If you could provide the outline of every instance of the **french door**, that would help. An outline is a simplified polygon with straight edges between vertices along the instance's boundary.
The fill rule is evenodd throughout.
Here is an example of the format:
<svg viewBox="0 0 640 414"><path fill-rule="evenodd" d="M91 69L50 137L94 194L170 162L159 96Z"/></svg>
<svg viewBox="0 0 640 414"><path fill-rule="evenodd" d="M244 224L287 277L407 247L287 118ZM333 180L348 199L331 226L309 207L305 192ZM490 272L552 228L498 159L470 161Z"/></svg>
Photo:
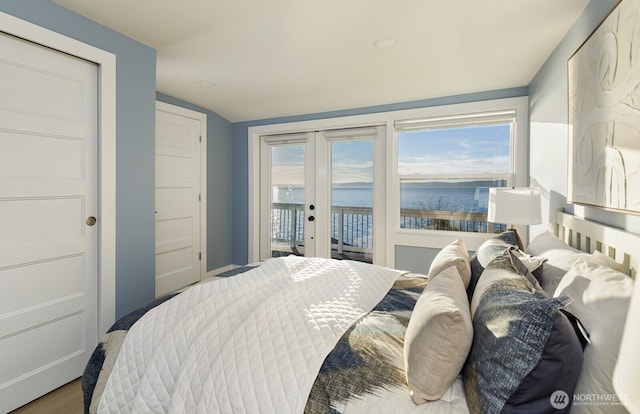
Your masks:
<svg viewBox="0 0 640 414"><path fill-rule="evenodd" d="M260 143L260 259L291 254L363 261L373 263L377 251L384 249L383 243L375 242L384 232L384 223L378 211L384 211L384 142L385 128L380 126L306 132L302 133L262 136Z"/></svg>

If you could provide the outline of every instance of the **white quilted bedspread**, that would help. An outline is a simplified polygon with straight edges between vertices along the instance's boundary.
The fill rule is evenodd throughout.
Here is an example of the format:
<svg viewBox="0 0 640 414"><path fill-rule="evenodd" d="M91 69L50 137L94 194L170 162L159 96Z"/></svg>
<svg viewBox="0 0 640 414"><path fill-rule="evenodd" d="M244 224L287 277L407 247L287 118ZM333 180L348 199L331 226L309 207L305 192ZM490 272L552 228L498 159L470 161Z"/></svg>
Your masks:
<svg viewBox="0 0 640 414"><path fill-rule="evenodd" d="M290 256L285 258L270 259L257 268L240 275L195 286L149 312L134 325L127 335L99 405L99 413L302 413L315 378L325 358L349 326L376 305L385 295L401 272L365 263Z"/></svg>

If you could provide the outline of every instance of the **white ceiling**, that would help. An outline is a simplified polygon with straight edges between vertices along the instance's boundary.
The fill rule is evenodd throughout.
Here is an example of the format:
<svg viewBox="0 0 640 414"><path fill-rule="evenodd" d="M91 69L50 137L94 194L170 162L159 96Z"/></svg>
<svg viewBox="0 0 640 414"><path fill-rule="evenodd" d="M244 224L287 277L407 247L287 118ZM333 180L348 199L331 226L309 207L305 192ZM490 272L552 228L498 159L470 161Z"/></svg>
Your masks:
<svg viewBox="0 0 640 414"><path fill-rule="evenodd" d="M590 0L345 0L112 0L106 1L52 0L58 4L128 36L157 50L157 91L212 110L232 122L338 110L523 86L527 85L588 4ZM376 49L374 41L385 38L395 39L396 46L386 49ZM202 80L216 86L202 86Z"/></svg>

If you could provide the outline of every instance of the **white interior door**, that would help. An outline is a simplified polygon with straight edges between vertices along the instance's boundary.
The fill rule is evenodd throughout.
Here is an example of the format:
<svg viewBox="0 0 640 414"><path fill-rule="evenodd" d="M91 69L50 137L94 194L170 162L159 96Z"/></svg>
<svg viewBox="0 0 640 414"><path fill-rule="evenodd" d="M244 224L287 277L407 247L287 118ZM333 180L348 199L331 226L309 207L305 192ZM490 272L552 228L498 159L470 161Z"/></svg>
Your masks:
<svg viewBox="0 0 640 414"><path fill-rule="evenodd" d="M97 246L99 223L97 208L97 65L8 35L0 34L0 193L0 412L9 411L80 376L97 340Z"/></svg>
<svg viewBox="0 0 640 414"><path fill-rule="evenodd" d="M193 283L200 281L205 272L203 253L204 249L204 241L201 236L204 232L204 171L206 164L204 157L206 153L203 148L205 142L203 138L206 124L206 115L168 104L158 102L156 108L156 187L155 191L156 219L156 298Z"/></svg>

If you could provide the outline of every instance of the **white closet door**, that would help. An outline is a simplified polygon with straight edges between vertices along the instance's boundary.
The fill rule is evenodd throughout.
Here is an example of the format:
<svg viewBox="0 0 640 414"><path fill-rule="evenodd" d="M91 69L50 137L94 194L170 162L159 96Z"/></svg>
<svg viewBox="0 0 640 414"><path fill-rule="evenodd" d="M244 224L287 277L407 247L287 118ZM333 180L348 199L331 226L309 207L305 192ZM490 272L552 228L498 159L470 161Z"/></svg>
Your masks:
<svg viewBox="0 0 640 414"><path fill-rule="evenodd" d="M0 194L0 412L9 411L80 376L97 340L97 246L99 223L97 205L97 66L91 63L8 35L0 35Z"/></svg>
<svg viewBox="0 0 640 414"><path fill-rule="evenodd" d="M159 297L193 283L200 281L203 273L201 265L203 244L200 236L204 231L202 178L201 173L204 167L202 160L203 151L202 130L206 124L206 115L198 113L164 103L158 102L156 108L156 187L155 191L156 221L156 296Z"/></svg>

